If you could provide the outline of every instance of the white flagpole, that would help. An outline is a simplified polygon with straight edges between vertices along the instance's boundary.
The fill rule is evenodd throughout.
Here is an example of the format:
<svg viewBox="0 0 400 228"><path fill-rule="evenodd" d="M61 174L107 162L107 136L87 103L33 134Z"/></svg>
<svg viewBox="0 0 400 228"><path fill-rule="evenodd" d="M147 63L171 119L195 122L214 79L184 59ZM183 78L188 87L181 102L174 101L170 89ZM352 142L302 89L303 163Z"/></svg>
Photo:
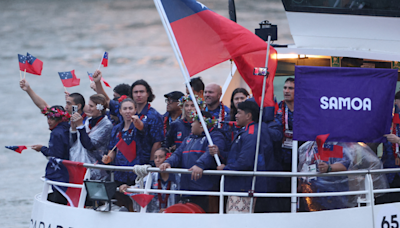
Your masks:
<svg viewBox="0 0 400 228"><path fill-rule="evenodd" d="M258 127L257 139L256 150L254 168L254 172L258 171L257 170L258 156L260 148L260 141L262 124L263 110L264 106L265 92L266 82L268 74L263 78L262 97L262 98L260 102L260 111ZM266 67L268 73L268 67L270 48L271 37L269 34L267 43L268 45L266 55L265 69ZM251 189L253 193L255 189L256 180L256 176L253 176L252 184L252 188ZM252 196L250 203L250 212L253 212L253 207L254 199Z"/></svg>
<svg viewBox="0 0 400 228"><path fill-rule="evenodd" d="M185 65L178 45L172 30L169 23L165 12L160 0L154 0L155 5L159 14L164 27L167 33L169 40L174 51L175 56L179 64L182 73L185 80L186 86L190 94L192 100L195 106L197 112L199 116L199 119L201 123L205 133L207 139L209 143L209 145L214 145L208 130L207 126L201 113L201 111L196 101L195 96L191 87L190 84L189 77L190 79L189 73ZM215 154L214 157L216 162L218 166L222 164L221 163L217 154Z"/></svg>
<svg viewBox="0 0 400 228"><path fill-rule="evenodd" d="M233 78L233 76L235 72L237 69L236 65L235 64L234 62L231 67L231 71L226 80L222 88L222 94L220 100L221 102L223 98L227 89L228 89L230 83Z"/></svg>
<svg viewBox="0 0 400 228"><path fill-rule="evenodd" d="M103 53L100 63L97 69L98 71L100 69L104 56L105 53Z"/></svg>

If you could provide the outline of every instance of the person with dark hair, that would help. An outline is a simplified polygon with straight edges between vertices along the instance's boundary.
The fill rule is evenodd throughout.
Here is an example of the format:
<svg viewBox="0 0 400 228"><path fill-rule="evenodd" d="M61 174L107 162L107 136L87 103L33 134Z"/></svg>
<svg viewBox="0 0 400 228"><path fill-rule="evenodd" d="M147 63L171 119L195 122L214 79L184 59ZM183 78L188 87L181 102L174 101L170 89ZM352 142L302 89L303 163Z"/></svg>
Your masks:
<svg viewBox="0 0 400 228"><path fill-rule="evenodd" d="M153 161L154 153L157 149L161 147L161 143L164 139L162 117L155 109L151 107L150 103L154 100L155 96L153 93L151 88L145 80L141 79L134 82L131 87L131 97L136 104L136 110L137 114L142 121L146 123L146 135L145 140L152 145L150 161ZM101 79L102 75L100 70L96 70L93 75L93 79L96 85L96 90L98 94L103 94L106 98L110 106L110 114L118 116L121 122L123 122L123 118L119 112L120 107L118 101L110 100L103 88L101 83Z"/></svg>
<svg viewBox="0 0 400 228"><path fill-rule="evenodd" d="M235 116L237 112L237 108L239 103L245 101L249 96L249 95L248 91L244 88L236 88L232 93L231 99L230 112L230 119L231 121L235 121Z"/></svg>
<svg viewBox="0 0 400 228"><path fill-rule="evenodd" d="M204 100L204 92L205 86L201 78L201 77L190 78L190 85L193 91L194 95L196 95L202 99ZM189 91L187 87L186 90L186 94L189 94Z"/></svg>
<svg viewBox="0 0 400 228"><path fill-rule="evenodd" d="M208 191L213 191L218 189L219 182L218 181L218 177L206 175L202 177L203 170L212 169L216 169L216 163L212 155L210 155L208 147L209 144L199 119L199 115L195 114L193 119L192 128L192 134L185 138L179 147L164 163L160 165L160 170L165 170L172 167L189 169L193 174L182 174L181 179L181 190ZM225 135L221 131L220 129L215 128L216 121L209 112L202 111L202 114L209 130L213 143L219 147L221 151L225 150L227 146ZM182 197L202 207L205 212L209 212L209 196L184 196Z"/></svg>
<svg viewBox="0 0 400 228"><path fill-rule="evenodd" d="M48 125L51 131L49 143L49 147L37 144L30 147L38 152L41 152L44 156L49 157L54 157L69 160L69 125L68 123L70 116L64 109L62 106L55 105L49 108L45 107L42 112L47 118Z"/></svg>
<svg viewBox="0 0 400 228"><path fill-rule="evenodd" d="M164 95L166 104L167 104L166 108L166 112L163 116L163 122L164 136L169 131L171 123L176 120L181 119L182 111L178 104L179 104L179 99L184 95L182 92L178 91L173 91Z"/></svg>
<svg viewBox="0 0 400 228"><path fill-rule="evenodd" d="M179 119L171 123L170 129L166 135L165 146L172 151L174 151L180 146L182 142L186 137L190 135L191 131L192 118L191 117L192 112L196 112L196 110L193 102L191 99L190 95L186 95L179 99L179 106L182 110L182 118ZM202 99L195 95L198 104L201 110L204 110L205 106L205 102Z"/></svg>
<svg viewBox="0 0 400 228"><path fill-rule="evenodd" d="M80 162L93 164L101 161L103 155L108 151L107 148L110 138L113 125L106 115L107 101L103 95L99 94L95 94L90 97L88 108L86 113L89 117L85 123L83 123L83 117L78 112L73 114L71 118L71 124L70 135L71 141L70 160ZM103 179L107 177L107 173L103 170L91 169L91 179Z"/></svg>
<svg viewBox="0 0 400 228"><path fill-rule="evenodd" d="M276 114L275 119L276 121L281 127L284 135L282 147L282 167L284 171L291 171L292 151L293 124L294 102L294 78L288 78L285 82L283 89L284 98L285 99L278 104L279 108Z"/></svg>
<svg viewBox="0 0 400 228"><path fill-rule="evenodd" d="M179 190L180 180L180 174L166 173L161 173L153 172L151 178L152 183L151 186L152 189L167 190ZM167 208L177 203L180 195L174 194L168 194L150 193L155 196L147 206L147 212L154 213L161 213ZM157 168L167 159L167 155L169 152L167 148L162 147L155 151L154 160L155 165ZM129 186L130 185L124 184L119 187L119 191L124 194ZM144 179L144 187L147 181L149 176L145 176ZM140 186L136 185L135 187L139 188Z"/></svg>
<svg viewBox="0 0 400 228"><path fill-rule="evenodd" d="M265 122L259 123L259 107L255 102L249 101L245 101L238 104L238 111L236 115L236 121L238 126L242 127L236 135L233 141L229 152L220 151L217 145L209 146L210 155L218 154L224 163L216 168L219 170L254 171L258 128L261 127L261 136L257 167L257 171L276 171L276 162L274 156L272 142L268 131L268 127ZM225 191L244 192L251 190L252 182L252 177L225 176ZM275 178L265 177L256 177L255 192L274 192L276 188ZM236 208L237 212L241 212L250 211L250 201L248 197L229 197L227 205L231 206L231 208ZM261 212L274 211L267 198L258 198L256 205L256 212ZM240 202L244 204L243 208L236 203Z"/></svg>
<svg viewBox="0 0 400 228"><path fill-rule="evenodd" d="M130 86L128 84L122 83L114 87L113 92L113 98L114 100L118 100L121 96L126 95L124 96L129 96L130 94Z"/></svg>
<svg viewBox="0 0 400 228"><path fill-rule="evenodd" d="M222 96L222 91L220 86L216 84L210 84L205 87L204 95L205 101L207 106L205 110L208 112L218 120L218 128L222 128L223 124L222 124L224 121L229 119L229 115L230 109L221 102L220 103L221 94Z"/></svg>
<svg viewBox="0 0 400 228"><path fill-rule="evenodd" d="M384 135L389 140L385 143L383 143L383 152L381 160L383 164L383 168L400 168L400 151L399 147L400 143L400 124L393 120L392 125L391 134ZM380 204L385 203L396 202L400 202L400 192L393 192L391 193L387 193L382 196L377 198L376 202ZM387 173L386 175L390 188L400 188L400 173ZM400 111L400 90L395 94L394 107L394 115L399 115ZM395 118L392 119L395 120Z"/></svg>

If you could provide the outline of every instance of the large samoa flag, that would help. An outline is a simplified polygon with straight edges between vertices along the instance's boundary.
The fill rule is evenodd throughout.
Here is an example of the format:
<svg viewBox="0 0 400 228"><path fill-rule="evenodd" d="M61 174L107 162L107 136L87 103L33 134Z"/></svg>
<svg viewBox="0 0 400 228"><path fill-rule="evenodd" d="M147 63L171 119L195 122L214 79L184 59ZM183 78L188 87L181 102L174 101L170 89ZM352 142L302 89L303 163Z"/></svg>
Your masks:
<svg viewBox="0 0 400 228"><path fill-rule="evenodd" d="M351 68L316 67L296 66L295 71L295 105L293 135L293 139L303 141L314 140L318 135L329 134L329 141L356 142L382 142L384 139L383 135L390 133L390 129L392 118L392 112L396 83L398 74L397 70L385 69Z"/></svg>
<svg viewBox="0 0 400 228"><path fill-rule="evenodd" d="M213 66L230 59L234 60L241 75L252 90L257 102L260 104L262 92L262 83L263 77L253 75L253 67L265 67L267 44L260 38L247 29L232 21L212 11L201 3L194 0L156 0L156 2L160 2L178 45L183 59L190 76L194 75ZM268 65L270 76L269 74L266 90L266 97L263 103L267 106L273 106L273 83L277 62L275 57L275 61L271 60ZM271 54L276 57L276 53L275 49L271 47Z"/></svg>
<svg viewBox="0 0 400 228"><path fill-rule="evenodd" d="M183 58L190 75L192 76L215 65L243 54L260 50L266 50L267 45L264 41L245 28L230 20L212 11L201 3L194 0L159 0L162 5L177 42ZM257 67L263 67L263 65Z"/></svg>
<svg viewBox="0 0 400 228"><path fill-rule="evenodd" d="M50 180L60 182L76 184L83 184L83 180L87 169L83 167L83 163L66 160L58 159L51 156L47 164L46 169L45 177ZM69 205L73 207L77 207L78 206L81 190L80 188L65 187L53 185L53 187L59 191L67 200Z"/></svg>

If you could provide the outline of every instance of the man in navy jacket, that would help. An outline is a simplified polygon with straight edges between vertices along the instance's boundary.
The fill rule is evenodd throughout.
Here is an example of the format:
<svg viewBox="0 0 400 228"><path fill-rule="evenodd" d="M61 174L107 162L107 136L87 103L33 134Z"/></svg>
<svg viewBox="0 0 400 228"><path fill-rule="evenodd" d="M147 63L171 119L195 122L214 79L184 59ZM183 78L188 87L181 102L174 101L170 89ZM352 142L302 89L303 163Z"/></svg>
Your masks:
<svg viewBox="0 0 400 228"><path fill-rule="evenodd" d="M209 153L208 145L209 144L201 124L198 120L194 120L192 124L192 134L185 138L179 147L159 168L162 170L173 167L178 168L183 168L191 170L193 175L186 174L182 174L181 179L181 190L208 191L218 190L218 177L206 175L202 177L202 171L208 169L216 169L216 163L213 157ZM213 127L216 124L209 122L212 118L211 114L207 112L202 112L209 129L210 135L213 141L213 143L219 147L221 151L225 151L227 144L227 139L221 130ZM208 197L204 196L188 196L187 199L203 208L207 213L208 209Z"/></svg>
<svg viewBox="0 0 400 228"><path fill-rule="evenodd" d="M272 141L268 131L268 126L264 123L259 124L259 107L254 101L245 101L238 104L238 112L236 115L236 121L238 126L242 127L236 135L232 143L230 151L227 153L219 150L218 146L210 146L209 149L211 155L217 153L222 158L226 160L225 164L223 164L217 167L218 170L253 171L254 169L254 164L256 152L256 148L258 127L262 126L261 133L260 148L259 150L257 168L258 171L276 171L279 167L274 157ZM225 176L225 191L244 192L251 190L252 181L253 177L229 176ZM270 177L257 177L256 179L255 192L272 192L276 191L276 178ZM256 201L263 201L261 197Z"/></svg>

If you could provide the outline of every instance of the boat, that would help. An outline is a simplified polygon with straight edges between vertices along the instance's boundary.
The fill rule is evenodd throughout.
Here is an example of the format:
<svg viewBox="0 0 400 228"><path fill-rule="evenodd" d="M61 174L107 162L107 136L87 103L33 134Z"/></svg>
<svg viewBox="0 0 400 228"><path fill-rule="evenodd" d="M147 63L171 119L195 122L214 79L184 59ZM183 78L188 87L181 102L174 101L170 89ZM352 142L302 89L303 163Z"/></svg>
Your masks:
<svg viewBox="0 0 400 228"><path fill-rule="evenodd" d="M35 196L30 224L31 228L42 227L113 227L136 226L140 227L149 226L152 222L161 223L163 227L189 226L194 228L215 227L250 227L254 228L263 227L318 227L335 228L339 227L348 228L353 227L374 228L399 228L400 202L378 205L374 205L374 193L400 192L400 189L374 189L371 175L378 174L400 172L400 169L386 169L384 170L364 170L340 172L325 174L318 174L290 172L214 171L210 170L204 171L204 175L221 175L220 192L189 192L193 195L214 195L220 197L219 213L215 214L179 213L170 214L166 213L146 213L145 207L138 213L130 213L113 211L103 212L84 208L86 193L84 185L77 185L65 183L57 183L43 179L44 183L43 191ZM360 1L346 0L315 1L309 0L282 0L295 44L274 46L278 52L278 63L277 76L294 75L294 65L318 66L394 68L399 70L400 50L398 44L400 40L400 31L396 28L400 21L400 3L389 0L374 1L370 0ZM223 185L225 175L293 177L295 179L299 177L312 176L361 175L365 180L365 190L359 191L319 193L297 193L296 188L290 193L254 193L254 197L305 197L351 195L364 195L357 207L344 209L297 213L295 209L288 213L223 214L224 202L223 197L228 195L249 196L249 193L238 193L224 192ZM47 195L51 184L71 187L82 188L79 207L71 207L57 204L47 201ZM132 171L132 167L120 167L104 165L83 164L88 169L103 169L111 171ZM150 189L148 185L143 189L130 189L130 192L163 193L167 191ZM187 174L191 172L184 169L168 169L167 172ZM158 168L147 168L146 172L160 172ZM169 193L185 194L185 191L168 191ZM292 200L292 209L296 203Z"/></svg>

